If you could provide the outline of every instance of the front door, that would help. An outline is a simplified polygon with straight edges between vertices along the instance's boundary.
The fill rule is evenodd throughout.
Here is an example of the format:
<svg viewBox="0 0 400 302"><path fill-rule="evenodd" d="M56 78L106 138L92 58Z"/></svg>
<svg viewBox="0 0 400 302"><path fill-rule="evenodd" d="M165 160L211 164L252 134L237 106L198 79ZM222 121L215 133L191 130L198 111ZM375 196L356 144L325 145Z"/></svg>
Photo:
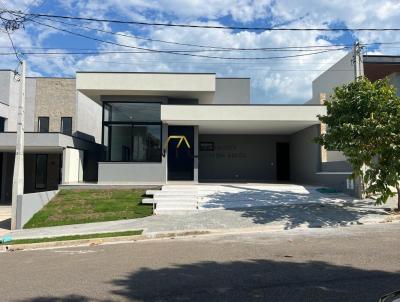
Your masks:
<svg viewBox="0 0 400 302"><path fill-rule="evenodd" d="M194 179L194 154L193 150L194 140L194 130L193 126L168 126L168 133L169 137L176 136L182 136L186 137L189 147L184 141L178 146L180 139L170 139L168 146L168 180L178 180L189 181Z"/></svg>
<svg viewBox="0 0 400 302"><path fill-rule="evenodd" d="M276 170L277 180L280 181L289 181L290 179L290 150L289 143L277 143L276 146Z"/></svg>

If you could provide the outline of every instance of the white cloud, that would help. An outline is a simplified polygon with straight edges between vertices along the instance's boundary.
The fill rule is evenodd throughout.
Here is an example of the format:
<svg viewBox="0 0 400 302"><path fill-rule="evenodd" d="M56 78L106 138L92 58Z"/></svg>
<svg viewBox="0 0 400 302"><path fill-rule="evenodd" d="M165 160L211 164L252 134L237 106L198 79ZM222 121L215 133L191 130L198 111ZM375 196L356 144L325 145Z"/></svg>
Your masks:
<svg viewBox="0 0 400 302"><path fill-rule="evenodd" d="M290 0L148 0L89 0L85 1L69 0L59 0L60 7L65 10L65 14L102 18L107 17L135 20L164 22L168 21L211 24L221 24L221 18L227 18L246 25L256 21L257 26L271 24L288 24L292 27L327 27L329 23L344 24L349 27L400 27L400 20L397 13L400 3L394 0L375 1L357 0L298 0L294 2ZM67 74L71 75L77 70L183 71L215 72L220 76L252 77L253 97L254 102L305 102L311 97L311 82L315 77L345 54L345 50L311 56L280 60L250 61L232 61L160 54L129 54L95 55L78 58L67 55L63 57L30 57L29 61L34 71L57 75ZM330 45L328 41L321 39L321 34L333 39L340 39L342 33L310 32L258 32L198 29L167 27L140 27L143 34L150 38L184 43L247 48L310 45ZM102 38L125 44L156 49L180 49L184 47L123 37L100 34ZM377 42L400 41L400 35L396 32L358 32L354 34L363 42ZM39 35L32 37L21 31L14 35L18 44L41 46L54 33L49 29ZM386 44L374 52L396 54L398 49ZM12 7L25 8L32 0L13 1L9 2ZM202 53L204 54L238 56L251 56L243 51L230 53ZM286 52L258 52L257 56L269 56L291 54ZM91 23L89 26L110 30L110 24ZM113 50L122 48L103 44L99 49L106 50ZM0 35L0 46L8 45L4 35ZM129 30L137 30L137 27L126 27L124 33L130 34ZM33 6L37 7L41 1L32 1ZM3 61L0 66L6 65Z"/></svg>

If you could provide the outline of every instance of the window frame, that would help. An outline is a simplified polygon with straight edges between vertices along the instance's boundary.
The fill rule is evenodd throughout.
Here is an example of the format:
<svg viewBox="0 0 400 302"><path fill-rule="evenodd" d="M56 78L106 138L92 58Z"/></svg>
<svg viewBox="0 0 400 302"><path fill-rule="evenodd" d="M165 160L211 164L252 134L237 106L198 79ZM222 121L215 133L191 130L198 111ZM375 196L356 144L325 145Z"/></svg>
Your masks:
<svg viewBox="0 0 400 302"><path fill-rule="evenodd" d="M105 162L109 162L140 163L162 163L162 148L163 128L162 121L158 122L131 121L105 121L105 108L110 105L114 103L120 103L153 104L159 104L161 109L162 101L154 101L144 102L139 100L137 101L104 101L102 105L102 145L108 149L105 153ZM112 126L115 125L123 125L130 126L131 130L131 145L132 153L134 149L133 140L133 130L135 126L141 126L145 125L152 126L160 126L160 148L158 156L156 161L150 161L144 160L140 161L134 160L132 155L129 161L111 160L111 154ZM104 128L108 126L108 134L107 145L104 145Z"/></svg>
<svg viewBox="0 0 400 302"><path fill-rule="evenodd" d="M72 136L73 128L73 118L70 116L63 116L62 118L61 116L60 123L60 133L61 133L65 135ZM69 119L71 122L71 126L70 131L71 129L70 133L64 133L63 131L64 119Z"/></svg>
<svg viewBox="0 0 400 302"><path fill-rule="evenodd" d="M48 172L47 174L48 162L48 154L36 154L35 157L35 189L38 190L42 190L47 188L48 182L47 184L47 180ZM37 176L38 166L38 157L40 156L45 156L46 160L46 167L44 172L45 178L44 176L45 182L44 180L44 185L43 187L39 186L38 185L37 181L38 175Z"/></svg>
<svg viewBox="0 0 400 302"><path fill-rule="evenodd" d="M37 132L40 133L49 133L50 131L50 118L47 116L38 116ZM41 131L40 126L41 128L41 122L40 120L42 119L46 119L47 121L47 129L48 127L47 131Z"/></svg>

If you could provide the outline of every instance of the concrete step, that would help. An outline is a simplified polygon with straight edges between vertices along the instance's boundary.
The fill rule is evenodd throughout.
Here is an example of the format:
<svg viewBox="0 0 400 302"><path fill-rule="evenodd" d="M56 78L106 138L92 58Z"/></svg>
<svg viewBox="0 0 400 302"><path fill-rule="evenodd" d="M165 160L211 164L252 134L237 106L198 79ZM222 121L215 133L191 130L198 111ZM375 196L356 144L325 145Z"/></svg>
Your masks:
<svg viewBox="0 0 400 302"><path fill-rule="evenodd" d="M194 210L181 210L177 209L171 210L159 210L155 209L154 214L157 215L175 215L173 216L180 215L189 215L197 212Z"/></svg>
<svg viewBox="0 0 400 302"><path fill-rule="evenodd" d="M159 192L155 192L153 196L155 197L162 196L197 196L197 192L189 191L169 191L161 191Z"/></svg>
<svg viewBox="0 0 400 302"><path fill-rule="evenodd" d="M155 202L156 201L152 198L145 198L143 199L142 200L142 204L154 204Z"/></svg>
<svg viewBox="0 0 400 302"><path fill-rule="evenodd" d="M198 187L194 186L172 186L166 185L162 187L162 191L197 191L198 189Z"/></svg>
<svg viewBox="0 0 400 302"><path fill-rule="evenodd" d="M197 197L179 196L181 197L173 196L162 196L160 197L156 197L152 199L154 199L156 203L161 202L167 202L172 201L185 203L183 202L198 202L198 198Z"/></svg>
<svg viewBox="0 0 400 302"><path fill-rule="evenodd" d="M194 204L185 204L185 205L178 203L172 203L168 204L157 204L157 208L156 206L157 211L166 210L193 210L193 211L197 210L197 206Z"/></svg>
<svg viewBox="0 0 400 302"><path fill-rule="evenodd" d="M161 192L161 190L146 190L146 195L151 196L158 192Z"/></svg>

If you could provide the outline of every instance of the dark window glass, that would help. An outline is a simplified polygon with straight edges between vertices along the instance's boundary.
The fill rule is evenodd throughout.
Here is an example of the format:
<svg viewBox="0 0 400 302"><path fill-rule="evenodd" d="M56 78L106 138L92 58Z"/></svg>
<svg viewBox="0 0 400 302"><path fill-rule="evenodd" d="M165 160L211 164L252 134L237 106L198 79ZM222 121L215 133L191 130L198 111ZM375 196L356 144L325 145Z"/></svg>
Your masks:
<svg viewBox="0 0 400 302"><path fill-rule="evenodd" d="M132 155L133 161L148 162L155 162L160 161L161 147L161 125L134 125L133 130L133 151Z"/></svg>
<svg viewBox="0 0 400 302"><path fill-rule="evenodd" d="M47 185L47 155L45 154L37 154L36 157L36 164L35 185L36 189L45 189Z"/></svg>
<svg viewBox="0 0 400 302"><path fill-rule="evenodd" d="M62 117L61 120L61 133L68 135L72 135L72 117Z"/></svg>
<svg viewBox="0 0 400 302"><path fill-rule="evenodd" d="M161 159L161 124L153 125L111 124L109 127L109 133L110 137L108 150L109 152L109 160L114 161L120 161L151 162L159 162Z"/></svg>
<svg viewBox="0 0 400 302"><path fill-rule="evenodd" d="M111 138L110 143L110 161L130 161L130 157L132 141L132 127L130 124L126 125L115 124L109 126Z"/></svg>
<svg viewBox="0 0 400 302"><path fill-rule="evenodd" d="M5 118L0 117L0 132L4 132L5 128Z"/></svg>
<svg viewBox="0 0 400 302"><path fill-rule="evenodd" d="M161 107L160 103L133 103L127 102L123 103L119 102L120 103L114 102L116 103L108 103L104 108L104 121L113 122L160 122L160 111Z"/></svg>
<svg viewBox="0 0 400 302"><path fill-rule="evenodd" d="M49 117L39 117L38 120L38 132L45 133L49 132Z"/></svg>

